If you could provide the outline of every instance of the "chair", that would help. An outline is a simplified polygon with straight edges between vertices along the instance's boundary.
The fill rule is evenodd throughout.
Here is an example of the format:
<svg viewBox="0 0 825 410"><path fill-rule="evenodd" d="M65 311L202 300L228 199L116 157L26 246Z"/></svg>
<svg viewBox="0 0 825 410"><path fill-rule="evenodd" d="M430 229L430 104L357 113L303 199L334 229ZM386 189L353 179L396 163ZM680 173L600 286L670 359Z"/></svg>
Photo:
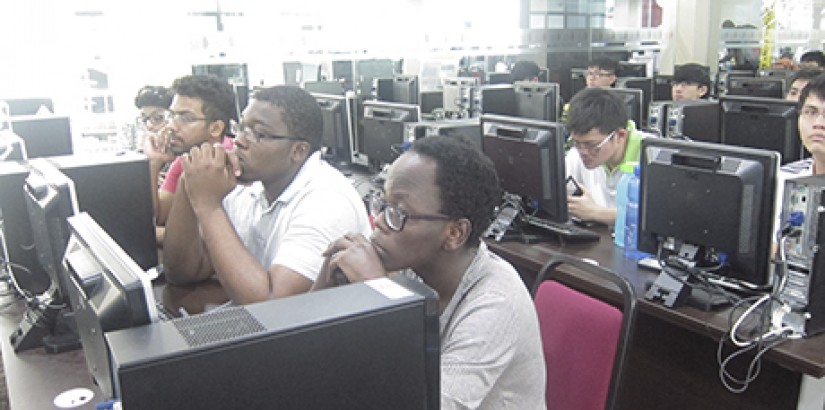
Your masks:
<svg viewBox="0 0 825 410"><path fill-rule="evenodd" d="M625 278L611 271L570 256L559 254L548 260L539 273L532 291L539 320L547 372L546 398L548 409L574 409L579 410L612 409L616 406L625 361L635 319L636 297L633 288ZM594 275L600 279L609 281L619 288L622 298L621 308L617 308L609 303L589 296L563 284L555 278L556 268L563 263Z"/></svg>

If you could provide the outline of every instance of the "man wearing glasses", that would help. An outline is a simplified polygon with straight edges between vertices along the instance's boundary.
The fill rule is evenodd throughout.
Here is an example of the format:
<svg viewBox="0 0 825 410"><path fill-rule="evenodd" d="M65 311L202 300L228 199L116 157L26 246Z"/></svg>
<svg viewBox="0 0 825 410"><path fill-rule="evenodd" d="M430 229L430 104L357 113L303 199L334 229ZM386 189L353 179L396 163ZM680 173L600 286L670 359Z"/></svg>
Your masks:
<svg viewBox="0 0 825 410"><path fill-rule="evenodd" d="M587 66L586 79L587 88L608 88L613 87L617 79L617 74L619 70L619 62L608 57L598 57L589 62Z"/></svg>
<svg viewBox="0 0 825 410"><path fill-rule="evenodd" d="M434 136L418 140L392 164L386 182L384 195L371 198L371 212L375 220L375 227L369 239L362 235L347 235L334 242L325 253L328 257L314 289L399 274L417 277L437 292L440 299L441 375L441 409L545 409L545 369L536 313L526 288L513 267L490 251L480 238L494 217L494 209L501 201L501 191L492 161L469 144L456 138Z"/></svg>
<svg viewBox="0 0 825 410"><path fill-rule="evenodd" d="M620 166L625 163L638 162L642 135L629 120L624 102L617 96L602 88L587 88L577 93L571 101L567 126L573 146L565 157L567 176L573 178L580 186L583 192L580 196L568 196L568 207L570 215L585 221L593 221L611 225L615 222L616 212L616 188L621 175Z"/></svg>
<svg viewBox="0 0 825 410"><path fill-rule="evenodd" d="M184 174L169 217L163 256L167 279L174 284L194 283L217 277L233 302L244 304L301 293L310 289L324 261L323 252L332 241L347 233L368 233L370 226L363 200L347 178L321 158L320 148L323 130L322 112L315 99L303 89L291 86L277 86L256 91L244 112L236 133L234 150L229 151L217 145L206 143L193 148L182 156Z"/></svg>
<svg viewBox="0 0 825 410"><path fill-rule="evenodd" d="M144 152L149 159L150 169L150 180L155 185L159 179L162 169L168 165L168 170L159 189L153 185L152 190L156 226L162 227L166 225L168 217L183 170L180 155L203 143L222 144L226 147L232 148L232 139L226 135L235 110L234 95L231 85L215 76L201 75L191 75L176 79L171 88L174 95L169 109L163 112L163 124L158 132L149 134L144 145ZM161 227L158 232L158 244L164 244L164 231Z"/></svg>

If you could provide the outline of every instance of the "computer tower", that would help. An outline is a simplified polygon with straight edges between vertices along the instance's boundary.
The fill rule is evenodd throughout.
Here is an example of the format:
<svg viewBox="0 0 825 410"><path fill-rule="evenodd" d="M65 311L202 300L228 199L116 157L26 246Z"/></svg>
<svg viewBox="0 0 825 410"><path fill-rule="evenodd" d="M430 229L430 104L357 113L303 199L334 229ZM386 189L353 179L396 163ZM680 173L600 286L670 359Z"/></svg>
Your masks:
<svg viewBox="0 0 825 410"><path fill-rule="evenodd" d="M107 333L115 391L125 408L162 410L188 408L254 409L271 408L294 409L438 409L440 400L440 366L439 311L437 294L420 282L397 274L393 279L385 278L243 306L224 308L213 312Z"/></svg>
<svg viewBox="0 0 825 410"><path fill-rule="evenodd" d="M785 183L782 216L782 222L792 219L803 221L796 229L800 232L795 235L789 235L784 243L784 252L786 256L788 271L783 287L779 289L779 302L788 306L792 311L784 313L782 325L792 327L795 333L809 336L817 334L825 330L825 256L822 252L825 248L825 219L822 214L825 207L825 179L817 176L788 179Z"/></svg>
<svg viewBox="0 0 825 410"><path fill-rule="evenodd" d="M480 123L478 118L472 118L470 119L442 120L436 121L425 121L405 124L405 141L411 142L421 138L432 136L459 137L469 142L478 149L482 149Z"/></svg>
<svg viewBox="0 0 825 410"><path fill-rule="evenodd" d="M691 100L689 101L673 101L668 104L667 122L664 135L671 138L686 137L694 140L717 143L721 141L720 109L717 101L705 100Z"/></svg>
<svg viewBox="0 0 825 410"><path fill-rule="evenodd" d="M669 105L673 102L668 100L669 101L652 101L648 107L647 121L646 130L660 136L664 136L666 133L667 117L667 112Z"/></svg>
<svg viewBox="0 0 825 410"><path fill-rule="evenodd" d="M448 78L444 79L443 88L443 109L449 116L466 118L471 115L476 97L474 94L475 89L478 85L478 79L473 77L457 77L453 78Z"/></svg>

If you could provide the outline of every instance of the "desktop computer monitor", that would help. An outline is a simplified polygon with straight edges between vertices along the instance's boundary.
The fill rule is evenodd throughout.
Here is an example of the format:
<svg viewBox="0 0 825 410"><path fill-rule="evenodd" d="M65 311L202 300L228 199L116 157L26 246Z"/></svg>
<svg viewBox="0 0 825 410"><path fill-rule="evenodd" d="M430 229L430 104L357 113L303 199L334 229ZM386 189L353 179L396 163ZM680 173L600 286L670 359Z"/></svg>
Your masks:
<svg viewBox="0 0 825 410"><path fill-rule="evenodd" d="M34 158L64 155L71 155L73 151L72 137L69 118L65 116L47 115L32 115L11 117L12 131L25 142L28 158Z"/></svg>
<svg viewBox="0 0 825 410"><path fill-rule="evenodd" d="M770 267L774 219L774 206L779 156L771 151L709 143L658 138L643 139L640 158L641 172L638 246L640 250L659 256L661 261L680 257L685 266L694 263L710 277L756 289L769 287L771 283Z"/></svg>
<svg viewBox="0 0 825 410"><path fill-rule="evenodd" d="M482 141L479 120L478 118L468 118L468 119L424 121L405 124L405 141L412 142L420 138L432 136L439 136L461 138L480 150L482 149Z"/></svg>
<svg viewBox="0 0 825 410"><path fill-rule="evenodd" d="M654 79L650 77L621 77L617 79L615 86L617 88L630 89L637 89L642 91L642 120L647 122L648 107L653 99L654 89ZM637 123L640 127L643 123Z"/></svg>
<svg viewBox="0 0 825 410"><path fill-rule="evenodd" d="M513 116L517 116L516 93L513 85L509 84L499 84L497 85L486 85L478 87L478 101L479 107L475 110L483 114L493 114Z"/></svg>
<svg viewBox="0 0 825 410"><path fill-rule="evenodd" d="M647 63L634 63L630 62L620 61L619 64L619 70L616 77L647 77Z"/></svg>
<svg viewBox="0 0 825 410"><path fill-rule="evenodd" d="M744 96L774 98L781 99L785 97L786 81L784 77L755 77L751 78L745 77L729 77L726 86L726 95L733 96L737 95Z"/></svg>
<svg viewBox="0 0 825 410"><path fill-rule="evenodd" d="M345 165L351 163L352 158L351 141L354 134L353 127L355 123L355 98L344 96L312 93L321 108L323 121L323 133L322 142L324 149L324 158L333 165Z"/></svg>
<svg viewBox="0 0 825 410"><path fill-rule="evenodd" d="M751 78L755 77L755 71L751 70L737 70L721 71L721 70L716 73L716 95L719 96L726 95L728 92L728 85L730 80L734 78Z"/></svg>
<svg viewBox="0 0 825 410"><path fill-rule="evenodd" d="M610 88L609 91L615 95L619 96L625 103L629 119L634 121L637 127L640 128L643 126L643 114L644 110L643 103L644 99L642 90L637 89L615 88Z"/></svg>
<svg viewBox="0 0 825 410"><path fill-rule="evenodd" d="M664 75L658 74L653 77L653 93L650 101L667 101L672 99L672 87L671 83L672 79L672 75Z"/></svg>
<svg viewBox="0 0 825 410"><path fill-rule="evenodd" d="M421 91L419 101L420 111L422 115L428 114L432 114L435 110L443 108L443 90L428 90L426 91Z"/></svg>
<svg viewBox="0 0 825 410"><path fill-rule="evenodd" d="M363 132L359 137L360 141L355 156L366 156L369 167L375 170L380 170L386 164L390 164L400 155L404 134L404 123L415 122L420 118L418 105L394 103L379 101L364 101L363 106L364 111L362 121Z"/></svg>
<svg viewBox="0 0 825 410"><path fill-rule="evenodd" d="M334 95L339 95L343 96L345 94L345 90L342 84L338 81L305 81L304 84L304 89L311 93Z"/></svg>
<svg viewBox="0 0 825 410"><path fill-rule="evenodd" d="M19 161L26 160L28 157L26 150L25 141L17 135L11 132L5 131L0 131L0 161Z"/></svg>
<svg viewBox="0 0 825 410"><path fill-rule="evenodd" d="M720 118L720 110L718 100L702 100L672 101L668 102L664 136L672 138L685 138L693 140L716 143L721 143ZM655 112L651 108L650 113Z"/></svg>
<svg viewBox="0 0 825 410"><path fill-rule="evenodd" d="M279 408L290 409L383 409L406 410L438 409L440 401L440 353L438 296L422 282L400 275L390 278L382 278L260 303L225 308L206 313L108 333L105 337L111 354L115 395L126 409L234 408L241 409Z"/></svg>
<svg viewBox="0 0 825 410"><path fill-rule="evenodd" d="M562 124L525 118L491 115L484 114L480 119L483 151L494 163L503 190L507 193L517 195L543 218L562 223L569 222L567 199L564 142L564 129Z"/></svg>
<svg viewBox="0 0 825 410"><path fill-rule="evenodd" d="M392 101L394 102L408 104L419 104L419 79L417 75L395 75L392 80Z"/></svg>
<svg viewBox="0 0 825 410"><path fill-rule="evenodd" d="M495 84L512 84L512 75L508 72L491 72L487 74L487 79L486 84L494 85Z"/></svg>
<svg viewBox="0 0 825 410"><path fill-rule="evenodd" d="M780 153L782 157L782 165L803 158L804 148L799 138L797 122L798 114L797 102L782 99L736 96L722 96L719 101L721 108L721 142L725 144L772 150Z"/></svg>
<svg viewBox="0 0 825 410"><path fill-rule="evenodd" d="M157 320L158 314L150 280L147 274L128 256L96 221L86 213L80 213L68 219L70 237L62 264L62 272L68 285L65 289L73 311L78 333L84 352L89 371L98 386L106 397L112 397L112 371L109 358L109 350L104 339L105 332L145 325Z"/></svg>
<svg viewBox="0 0 825 410"><path fill-rule="evenodd" d="M516 104L516 115L520 117L529 118L546 121L557 121L561 110L560 101L559 85L554 83L524 82L520 81L513 84L514 88Z"/></svg>
<svg viewBox="0 0 825 410"><path fill-rule="evenodd" d="M54 113L54 108L52 98L10 98L8 99L0 99L8 104L9 110L9 114L13 116L19 116L34 115L39 113L43 113L44 108L49 113Z"/></svg>
<svg viewBox="0 0 825 410"><path fill-rule="evenodd" d="M571 68L570 87L570 100L579 90L586 88L587 84L586 80L587 70L586 68Z"/></svg>

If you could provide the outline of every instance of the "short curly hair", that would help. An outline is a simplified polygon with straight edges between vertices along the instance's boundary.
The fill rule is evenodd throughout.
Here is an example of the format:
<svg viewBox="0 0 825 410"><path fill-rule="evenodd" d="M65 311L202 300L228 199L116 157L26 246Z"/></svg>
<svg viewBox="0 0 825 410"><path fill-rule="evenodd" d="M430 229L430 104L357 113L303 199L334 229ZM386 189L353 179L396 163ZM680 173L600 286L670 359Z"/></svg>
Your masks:
<svg viewBox="0 0 825 410"><path fill-rule="evenodd" d="M252 98L258 101L270 103L281 108L284 113L284 120L291 136L303 138L310 144L312 151L320 149L323 133L323 116L321 108L313 96L305 90L296 86L280 85L267 88L259 89L254 92Z"/></svg>
<svg viewBox="0 0 825 410"><path fill-rule="evenodd" d="M228 82L213 75L188 75L175 80L171 88L174 94L194 98L202 100L204 115L211 121L223 120L224 124L223 134L228 132L231 121L237 119L235 103L235 94L232 87Z"/></svg>
<svg viewBox="0 0 825 410"><path fill-rule="evenodd" d="M169 108L173 98L173 94L168 88L161 86L152 86L148 85L141 88L138 92L134 100L134 104L136 108L140 109L144 107L156 107Z"/></svg>
<svg viewBox="0 0 825 410"><path fill-rule="evenodd" d="M454 218L467 218L471 223L472 227L467 245L478 246L483 233L494 219L496 206L500 204L503 196L493 162L472 144L460 138L441 136L431 136L416 140L411 146L411 151L433 159L437 163L435 181L440 193L441 213Z"/></svg>

